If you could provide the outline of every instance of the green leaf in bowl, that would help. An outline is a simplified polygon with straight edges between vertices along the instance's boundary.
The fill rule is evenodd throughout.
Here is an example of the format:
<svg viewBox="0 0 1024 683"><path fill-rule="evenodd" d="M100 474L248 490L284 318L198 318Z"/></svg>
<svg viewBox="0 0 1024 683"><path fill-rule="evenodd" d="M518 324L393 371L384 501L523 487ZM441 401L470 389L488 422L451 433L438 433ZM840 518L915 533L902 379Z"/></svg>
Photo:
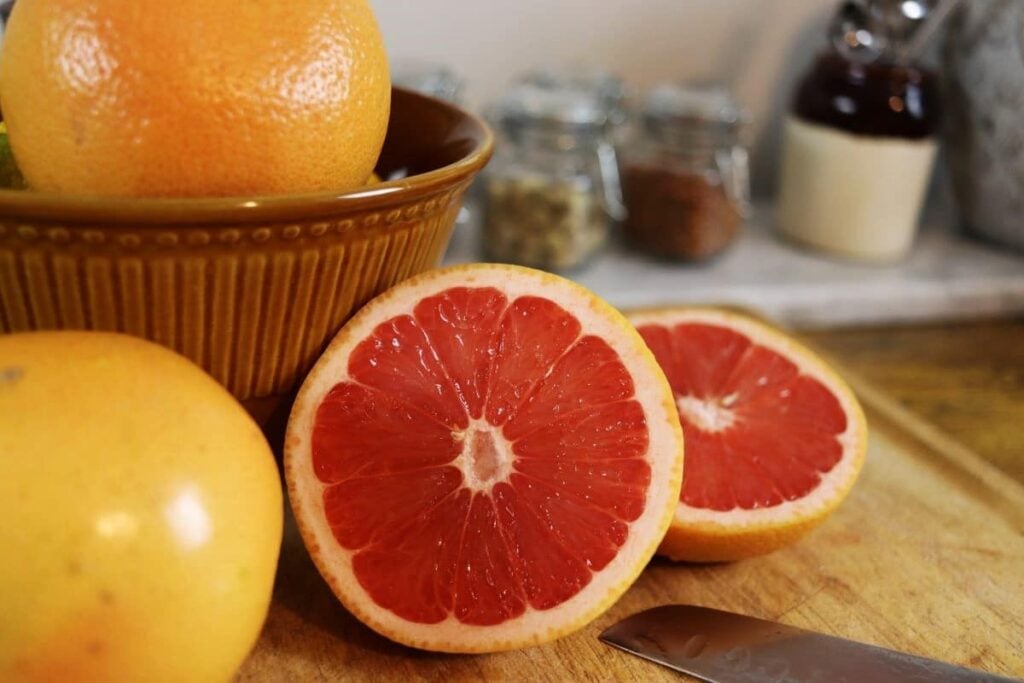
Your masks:
<svg viewBox="0 0 1024 683"><path fill-rule="evenodd" d="M26 189L26 184L21 172L17 165L10 147L6 125L4 122L0 121L0 188L15 189Z"/></svg>

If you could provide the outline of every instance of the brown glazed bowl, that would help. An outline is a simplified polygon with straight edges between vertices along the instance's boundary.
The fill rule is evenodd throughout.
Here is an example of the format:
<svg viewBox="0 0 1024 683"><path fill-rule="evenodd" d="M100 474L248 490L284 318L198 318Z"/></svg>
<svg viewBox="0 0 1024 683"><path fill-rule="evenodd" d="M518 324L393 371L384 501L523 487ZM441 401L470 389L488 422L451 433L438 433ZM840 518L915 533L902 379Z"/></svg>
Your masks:
<svg viewBox="0 0 1024 683"><path fill-rule="evenodd" d="M396 87L393 93L391 120L377 171L383 179L405 170L406 178L343 193L212 199L115 199L78 197L14 190L0 190L0 332L66 328L120 331L156 341L196 361L260 417L266 417L277 398L292 392L340 326L366 301L401 280L437 265L443 255L465 192L474 175L487 163L493 147L492 134L481 120L450 105Z"/></svg>

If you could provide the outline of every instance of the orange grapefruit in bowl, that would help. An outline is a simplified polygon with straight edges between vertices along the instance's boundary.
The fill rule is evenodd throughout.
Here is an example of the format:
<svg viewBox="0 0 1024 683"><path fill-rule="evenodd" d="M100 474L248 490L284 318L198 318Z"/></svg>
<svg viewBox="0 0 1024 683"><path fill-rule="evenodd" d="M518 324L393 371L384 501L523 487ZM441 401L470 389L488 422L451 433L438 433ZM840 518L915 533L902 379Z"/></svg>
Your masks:
<svg viewBox="0 0 1024 683"><path fill-rule="evenodd" d="M492 652L545 642L582 627L612 604L635 580L660 543L678 502L682 469L682 436L670 389L646 346L623 316L582 287L552 275L518 267L478 264L428 272L405 281L372 301L343 327L302 385L289 421L285 449L285 470L291 504L304 542L322 575L350 612L381 634L413 647L450 652Z"/></svg>
<svg viewBox="0 0 1024 683"><path fill-rule="evenodd" d="M157 345L124 335L84 332L43 332L0 335L0 549L0 680L21 682L228 681L254 644L267 614L282 532L282 491L274 458L257 425L222 387L189 361Z"/></svg>
<svg viewBox="0 0 1024 683"><path fill-rule="evenodd" d="M249 196L357 189L369 178L382 147L389 116L390 82L384 46L368 0L271 0L258 3L218 0L21 0L14 6L0 52L0 100L15 158L31 189L73 194L120 197Z"/></svg>
<svg viewBox="0 0 1024 683"><path fill-rule="evenodd" d="M720 309L680 308L637 312L629 316L663 368L673 391L687 443L687 470L676 515L658 553L674 559L699 562L735 560L766 553L797 540L826 519L850 492L863 464L867 442L867 426L861 407L846 383L820 358L790 337L752 318Z"/></svg>

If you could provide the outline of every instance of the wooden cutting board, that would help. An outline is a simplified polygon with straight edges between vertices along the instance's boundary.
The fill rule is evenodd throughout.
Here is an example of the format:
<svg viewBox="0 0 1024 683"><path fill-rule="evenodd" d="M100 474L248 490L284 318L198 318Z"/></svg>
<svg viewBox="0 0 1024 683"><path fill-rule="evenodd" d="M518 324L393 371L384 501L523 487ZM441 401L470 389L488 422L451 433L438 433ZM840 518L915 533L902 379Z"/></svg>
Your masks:
<svg viewBox="0 0 1024 683"><path fill-rule="evenodd" d="M516 652L474 656L441 655L416 651L391 643L360 624L339 605L307 556L292 522L288 522L273 604L262 637L238 676L240 681L440 680L621 681L681 680L687 678L608 647L596 639L606 626L637 611L666 603L687 603L721 608L1006 675L1024 676L1024 487L914 417L866 384L853 382L868 414L871 433L867 464L849 499L824 525L796 545L762 558L722 565L683 565L655 559L622 599L594 623L555 643Z"/></svg>

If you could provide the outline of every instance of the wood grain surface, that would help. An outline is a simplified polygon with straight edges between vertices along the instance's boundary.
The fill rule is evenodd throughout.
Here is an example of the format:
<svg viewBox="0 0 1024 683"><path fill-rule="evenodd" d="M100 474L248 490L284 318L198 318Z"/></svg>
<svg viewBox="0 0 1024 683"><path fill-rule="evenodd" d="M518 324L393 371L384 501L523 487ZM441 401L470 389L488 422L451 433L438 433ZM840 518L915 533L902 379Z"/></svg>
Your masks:
<svg viewBox="0 0 1024 683"><path fill-rule="evenodd" d="M849 499L832 518L800 543L765 557L722 565L684 565L655 559L628 593L596 622L555 643L516 652L476 656L456 656L425 653L395 645L362 626L338 604L308 558L292 524L288 526L272 608L261 641L238 675L240 681L428 680L633 681L680 680L685 677L610 648L596 640L601 630L615 621L643 609L667 603L688 603L727 609L1002 674L1024 677L1024 486L912 414L903 404L870 384L854 382L867 410L871 432L868 460L862 476Z"/></svg>
<svg viewBox="0 0 1024 683"><path fill-rule="evenodd" d="M926 421L936 426L1024 484L1024 318L976 323L903 327L840 329L808 333L804 336L852 371L869 381Z"/></svg>

